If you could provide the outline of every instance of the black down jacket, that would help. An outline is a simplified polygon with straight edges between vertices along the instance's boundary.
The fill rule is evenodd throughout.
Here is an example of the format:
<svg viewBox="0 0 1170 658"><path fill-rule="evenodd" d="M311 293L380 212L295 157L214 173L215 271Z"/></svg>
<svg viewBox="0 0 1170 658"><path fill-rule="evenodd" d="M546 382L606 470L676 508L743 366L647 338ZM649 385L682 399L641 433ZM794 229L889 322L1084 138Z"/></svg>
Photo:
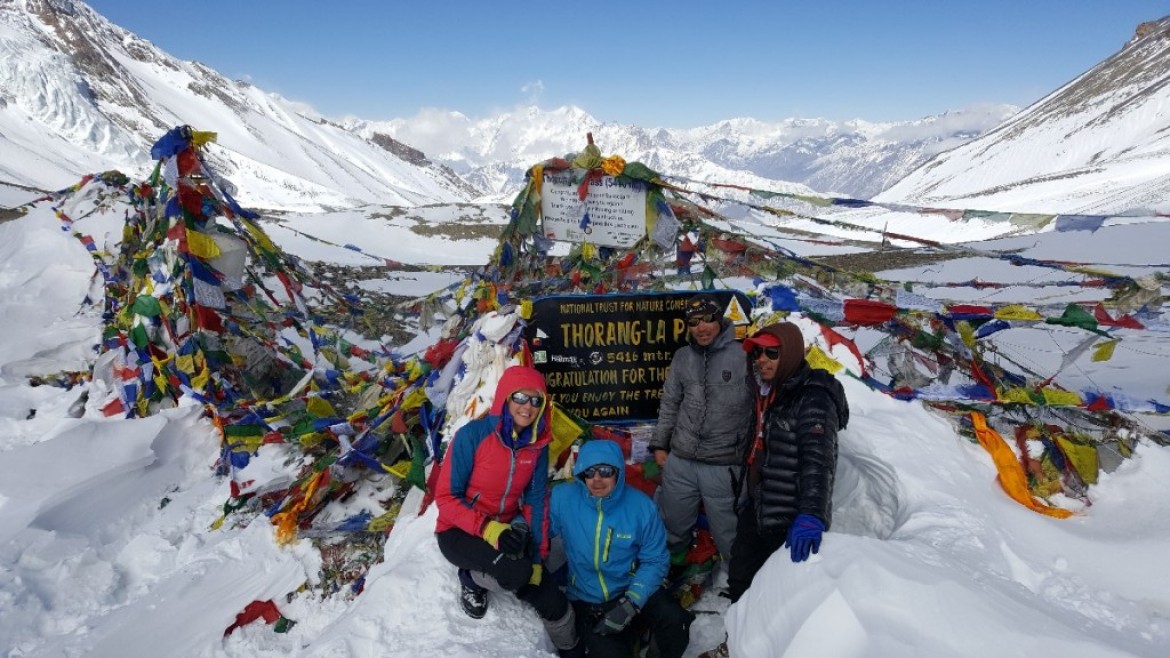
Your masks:
<svg viewBox="0 0 1170 658"><path fill-rule="evenodd" d="M765 536L786 533L798 513L811 514L821 519L827 530L831 524L833 488L837 455L837 433L848 424L849 410L843 388L834 376L824 370L812 368L803 361L799 369L780 386L763 416L764 430L762 446L748 470L748 492L753 501L759 532Z"/></svg>

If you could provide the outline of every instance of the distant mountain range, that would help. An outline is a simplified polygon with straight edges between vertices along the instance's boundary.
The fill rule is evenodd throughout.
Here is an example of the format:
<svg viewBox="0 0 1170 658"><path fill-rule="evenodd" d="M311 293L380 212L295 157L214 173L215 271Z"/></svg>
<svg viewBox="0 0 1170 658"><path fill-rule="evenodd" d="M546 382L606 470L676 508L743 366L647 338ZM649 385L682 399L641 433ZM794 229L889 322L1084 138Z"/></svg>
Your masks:
<svg viewBox="0 0 1170 658"><path fill-rule="evenodd" d="M602 122L576 106L547 110L528 106L477 120L455 112L431 112L384 122L327 119L309 107L224 76L197 62L182 62L102 17L84 3L70 0L0 0L0 183L51 190L71 184L85 173L114 168L142 177L153 167L148 147L170 127L183 124L219 133L218 145L207 150L214 169L236 185L242 204L265 209L315 212L371 205L411 206L472 201L511 201L531 164L581 149L589 132L602 149L676 177L788 192L807 192L944 205L949 203L1018 204L1015 210L1043 204L1045 180L1077 175L1086 182L1085 210L1155 204L1169 191L1155 172L1167 162L1168 131L1158 108L1170 106L1167 19L1146 24L1121 52L1025 110L1006 105L973 107L913 121L882 123L797 118L771 123L740 117L693 129L649 128ZM1130 187L1117 178L1138 180L1140 190L1101 191L1109 187Z"/></svg>
<svg viewBox="0 0 1170 658"><path fill-rule="evenodd" d="M312 211L371 204L402 205L465 201L476 197L508 201L521 185L524 171L538 161L583 148L586 132L593 132L606 153L618 153L670 174L786 191L820 190L867 197L885 188L934 155L973 138L1015 113L1012 106L976 108L905 123L833 122L821 119L793 119L771 124L751 119L735 119L685 131L602 123L575 106L546 111L531 106L476 121L455 113L378 123L352 119L342 123L330 121L308 107L223 76L202 64L177 60L141 38L107 21L84 3L66 0L0 0L0 181L52 190L70 184L86 172L116 168L144 175L152 165L147 152L153 141L174 125L185 124L219 133L218 147L209 150L215 168L238 186L241 202L258 207Z"/></svg>
<svg viewBox="0 0 1170 658"><path fill-rule="evenodd" d="M638 160L657 170L677 176L793 192L793 187L782 182L798 183L802 188L866 199L888 187L937 154L960 145L997 126L1019 109L1008 104L964 109L909 122L873 123L860 120L837 122L821 119L792 119L771 123L749 118L732 119L693 129L645 128L599 121L577 107L566 107L547 112L531 106L476 120L454 112L429 112L415 117L384 122L350 121L344 124L362 134L386 133L415 146L442 161L488 195L510 196L520 187L526 168L551 156L578 151L585 145L586 133L592 133L604 153L619 153L628 160Z"/></svg>

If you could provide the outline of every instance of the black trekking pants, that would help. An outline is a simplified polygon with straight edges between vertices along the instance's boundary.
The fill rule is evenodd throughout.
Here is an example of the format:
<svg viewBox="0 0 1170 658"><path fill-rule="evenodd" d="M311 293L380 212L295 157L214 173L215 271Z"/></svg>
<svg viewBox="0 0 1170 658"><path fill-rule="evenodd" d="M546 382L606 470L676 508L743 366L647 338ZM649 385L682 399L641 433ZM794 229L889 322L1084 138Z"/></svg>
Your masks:
<svg viewBox="0 0 1170 658"><path fill-rule="evenodd" d="M728 596L733 603L739 600L750 586L756 574L767 561L769 557L783 546L787 533L786 529L774 535L762 536L759 532L753 505L749 504L738 513L736 536L732 548L731 557L728 567Z"/></svg>
<svg viewBox="0 0 1170 658"><path fill-rule="evenodd" d="M515 593L519 599L532 605L543 619L553 621L562 619L568 610L568 600L553 581L552 576L546 573L538 586L529 585L533 567L530 557L512 558L495 549L483 539L469 534L458 528L452 528L436 534L440 551L447 560L458 568L486 573L496 580L503 588Z"/></svg>
<svg viewBox="0 0 1170 658"><path fill-rule="evenodd" d="M694 615L684 609L666 590L659 588L648 600L628 627L620 633L605 635L594 633L593 629L609 609L618 604L620 597L603 604L593 604L581 601L572 601L575 612L578 634L585 644L590 658L629 658L643 629L649 629L658 647L660 658L681 658L689 644L689 631Z"/></svg>

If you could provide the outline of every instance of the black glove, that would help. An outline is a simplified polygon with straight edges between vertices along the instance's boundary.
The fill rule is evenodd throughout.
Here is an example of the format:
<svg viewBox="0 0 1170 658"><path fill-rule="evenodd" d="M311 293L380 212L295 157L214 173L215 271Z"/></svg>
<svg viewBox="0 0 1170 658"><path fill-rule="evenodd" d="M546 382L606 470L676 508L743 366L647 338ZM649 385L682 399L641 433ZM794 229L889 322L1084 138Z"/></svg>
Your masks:
<svg viewBox="0 0 1170 658"><path fill-rule="evenodd" d="M593 632L600 635L609 635L619 633L625 629L637 614L638 610L629 598L624 596L619 599L618 603L609 609L593 628Z"/></svg>
<svg viewBox="0 0 1170 658"><path fill-rule="evenodd" d="M500 534L498 540L498 549L503 553L511 557L518 558L523 556L528 546L530 533L529 527L523 523L514 523Z"/></svg>

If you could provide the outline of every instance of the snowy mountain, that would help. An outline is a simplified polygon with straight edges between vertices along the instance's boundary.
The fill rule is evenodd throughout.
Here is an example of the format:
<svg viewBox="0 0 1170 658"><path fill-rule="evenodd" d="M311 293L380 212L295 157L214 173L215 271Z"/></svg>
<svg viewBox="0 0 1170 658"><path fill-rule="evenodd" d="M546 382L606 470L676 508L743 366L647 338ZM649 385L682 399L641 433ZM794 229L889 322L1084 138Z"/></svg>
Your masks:
<svg viewBox="0 0 1170 658"><path fill-rule="evenodd" d="M243 82L229 80L200 63L177 61L148 42L109 22L83 3L69 0L0 0L0 177L0 181L52 190L75 183L83 174L113 168L143 178L153 165L148 153L151 144L171 127L184 124L219 133L218 146L210 148L210 165L240 187L240 202L253 207L317 211L374 202L404 206L466 200L475 192L449 170L389 136L372 133L363 138L328 121L308 108Z"/></svg>
<svg viewBox="0 0 1170 658"><path fill-rule="evenodd" d="M1170 134L1166 122L1166 108L1170 106L1170 16L1140 25L1131 41L1116 54L977 139L937 157L882 194L880 198L936 206L1098 214L1166 208L1170 182L1166 164L1170 156ZM1070 180L1076 181L1077 194L1055 201Z"/></svg>
<svg viewBox="0 0 1170 658"><path fill-rule="evenodd" d="M799 189L776 181L789 181L816 190L869 199L936 154L959 145L998 125L1018 110L1012 105L993 105L966 109L908 122L874 123L858 120L838 123L824 119L792 119L771 123L749 118L732 119L693 129L646 128L599 121L578 107L564 107L549 111L529 106L477 120L456 112L426 111L410 118L378 123L351 119L344 124L365 135L382 132L424 150L491 195L510 198L520 186L527 167L552 155L579 151L585 144L585 134L591 132L605 153L617 153L667 173L690 178L786 191Z"/></svg>
<svg viewBox="0 0 1170 658"><path fill-rule="evenodd" d="M210 150L211 165L240 188L242 203L255 207L313 212L371 204L413 205L481 199L507 201L520 189L526 168L551 156L581 150L587 132L593 132L606 153L616 153L678 176L789 192L828 191L868 199L934 155L985 132L1016 112L1013 106L979 107L902 123L834 122L822 119L788 119L774 124L741 117L686 131L603 123L575 106L546 111L532 106L477 120L458 113L430 111L411 118L376 123L355 118L333 123L307 106L224 77L200 63L179 61L141 38L107 21L84 3L67 0L0 0L0 182L52 190L74 183L83 174L112 168L143 176L152 166L148 146L169 128L181 124L219 133L218 146Z"/></svg>

